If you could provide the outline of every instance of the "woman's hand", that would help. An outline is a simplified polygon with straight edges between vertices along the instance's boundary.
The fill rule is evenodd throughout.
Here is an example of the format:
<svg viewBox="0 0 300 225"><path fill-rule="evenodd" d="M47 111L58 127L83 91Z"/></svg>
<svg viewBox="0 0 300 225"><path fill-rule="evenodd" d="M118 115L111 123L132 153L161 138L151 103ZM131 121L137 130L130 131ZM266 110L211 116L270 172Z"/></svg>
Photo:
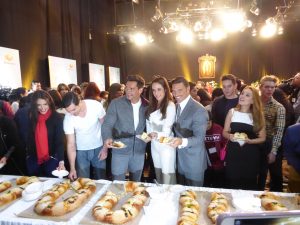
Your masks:
<svg viewBox="0 0 300 225"><path fill-rule="evenodd" d="M6 165L7 161L7 157L3 156L5 157L3 157L0 159L0 163L4 165L2 166Z"/></svg>
<svg viewBox="0 0 300 225"><path fill-rule="evenodd" d="M156 132L152 132L147 135L152 139L157 139L158 138L158 134Z"/></svg>
<svg viewBox="0 0 300 225"><path fill-rule="evenodd" d="M58 166L57 169L58 170L66 170L65 166L64 165L64 161L60 161Z"/></svg>
<svg viewBox="0 0 300 225"><path fill-rule="evenodd" d="M229 135L229 139L231 142L235 142L234 136L235 135L230 133Z"/></svg>

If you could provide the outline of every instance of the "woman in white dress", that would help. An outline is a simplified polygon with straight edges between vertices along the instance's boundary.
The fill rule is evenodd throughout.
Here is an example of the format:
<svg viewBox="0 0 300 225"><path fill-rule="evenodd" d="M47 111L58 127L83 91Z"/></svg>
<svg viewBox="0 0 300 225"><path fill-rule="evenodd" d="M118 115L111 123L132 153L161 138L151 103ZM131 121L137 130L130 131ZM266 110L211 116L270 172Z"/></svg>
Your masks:
<svg viewBox="0 0 300 225"><path fill-rule="evenodd" d="M159 183L170 184L176 184L176 149L175 149L166 143L160 143L159 140L162 137L173 137L172 128L173 124L175 120L176 110L167 80L163 77L156 77L152 82L150 86L149 99L149 106L147 112L146 118L147 118L146 124L147 130L148 135L152 138L151 143L151 152L154 164L155 170L156 178Z"/></svg>

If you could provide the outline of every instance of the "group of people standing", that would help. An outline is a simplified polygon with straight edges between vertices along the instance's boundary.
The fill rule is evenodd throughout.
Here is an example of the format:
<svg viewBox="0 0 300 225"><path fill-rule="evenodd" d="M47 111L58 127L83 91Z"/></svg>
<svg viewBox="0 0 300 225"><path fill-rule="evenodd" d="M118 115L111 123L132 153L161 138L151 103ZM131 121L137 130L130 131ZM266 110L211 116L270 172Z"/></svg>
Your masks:
<svg viewBox="0 0 300 225"><path fill-rule="evenodd" d="M109 92L107 101L103 103L98 99L89 98L82 99L75 91L63 92L59 109L64 108L65 114L58 113L58 107L54 102L49 92L37 90L32 93L30 104L23 113L26 122L18 123L19 133L26 134L23 141L26 149L26 164L28 175L51 176L51 172L56 169L62 170L69 168L69 176L72 180L78 177L91 177L95 179L106 179L106 162L107 156L111 155L111 174L113 180L125 180L128 172L130 180L140 181L143 173L147 143L137 136L146 132L151 140L151 154L154 166L155 176L159 183L198 186L224 187L255 190L264 188L268 169L271 175L271 190L282 191L282 183L281 163L283 155L281 143L285 128L286 109L272 97L279 80L274 76L264 76L260 81L259 90L250 86L245 86L238 93L236 77L230 74L221 76L223 95L215 99L211 106L209 111L196 99L191 94L192 89L189 82L183 77L177 77L169 83L164 77L158 76L154 78L148 88L148 97L144 95L145 80L140 75L132 75L127 77L124 92L121 84L113 84ZM234 136L236 132L248 134L243 143L237 142ZM122 149L115 148L113 143L117 141L125 144ZM4 161L12 151L6 151L0 162ZM161 143L161 138L168 138L168 143Z"/></svg>

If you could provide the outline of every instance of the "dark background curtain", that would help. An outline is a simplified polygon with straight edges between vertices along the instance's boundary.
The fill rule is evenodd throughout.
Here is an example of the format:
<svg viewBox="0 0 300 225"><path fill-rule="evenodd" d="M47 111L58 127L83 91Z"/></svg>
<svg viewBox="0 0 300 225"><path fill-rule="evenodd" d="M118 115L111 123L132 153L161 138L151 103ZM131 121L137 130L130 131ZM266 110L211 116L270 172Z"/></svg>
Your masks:
<svg viewBox="0 0 300 225"><path fill-rule="evenodd" d="M17 49L19 49L23 85L29 88L32 80L40 80L43 86L49 86L50 82L48 67L48 55L73 59L77 60L77 65L78 83L88 80L88 62L119 67L120 63L119 44L112 39L108 39L107 31L112 29L114 21L113 16L114 11L112 1L108 0L4 0L0 0L0 46Z"/></svg>
<svg viewBox="0 0 300 225"><path fill-rule="evenodd" d="M150 81L153 75L165 75L168 79L178 75L185 75L191 80L198 81L198 57L207 54L215 55L217 59L215 80L218 81L220 76L225 73L232 73L248 82L253 82L265 74L275 74L282 78L287 78L294 75L300 68L299 60L300 56L300 27L297 21L287 24L284 35L268 40L262 40L257 37L253 37L248 32L232 35L220 43L214 43L207 41L198 41L192 46L183 46L176 43L174 34L164 35L156 33L152 44L144 48L139 48L132 44L120 45L117 36L106 34L112 31L115 24L113 0L0 0L0 46L17 49L20 51L20 58L23 85L29 89L31 80L40 80L43 86L50 86L47 55L73 59L77 61L78 84L88 80L88 63L104 64L108 75L107 66L121 67L121 78L122 82L127 75L139 73L145 77L146 81ZM148 25L149 19L153 14L155 1L145 1L145 8L141 9L141 5L137 6L136 15L139 21ZM117 12L117 24L121 21L128 23L132 22L131 6L121 5L128 9ZM108 76L106 76L106 87L108 87Z"/></svg>

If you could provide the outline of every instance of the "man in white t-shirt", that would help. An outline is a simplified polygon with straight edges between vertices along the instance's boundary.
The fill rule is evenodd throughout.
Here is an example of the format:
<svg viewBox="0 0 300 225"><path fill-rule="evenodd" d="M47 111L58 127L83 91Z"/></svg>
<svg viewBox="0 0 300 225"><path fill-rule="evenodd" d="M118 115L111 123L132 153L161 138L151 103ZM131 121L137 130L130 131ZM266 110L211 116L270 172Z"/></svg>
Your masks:
<svg viewBox="0 0 300 225"><path fill-rule="evenodd" d="M94 100L80 100L79 96L73 92L68 92L63 98L63 103L67 113L64 119L64 129L67 139L67 150L70 168L69 178L73 180L79 177L90 177L90 168L93 168L92 178L97 179L101 179L105 178L105 173L106 163L105 159L107 153L106 149L102 149L103 143L101 135L101 125L105 116L105 112L101 103Z"/></svg>

